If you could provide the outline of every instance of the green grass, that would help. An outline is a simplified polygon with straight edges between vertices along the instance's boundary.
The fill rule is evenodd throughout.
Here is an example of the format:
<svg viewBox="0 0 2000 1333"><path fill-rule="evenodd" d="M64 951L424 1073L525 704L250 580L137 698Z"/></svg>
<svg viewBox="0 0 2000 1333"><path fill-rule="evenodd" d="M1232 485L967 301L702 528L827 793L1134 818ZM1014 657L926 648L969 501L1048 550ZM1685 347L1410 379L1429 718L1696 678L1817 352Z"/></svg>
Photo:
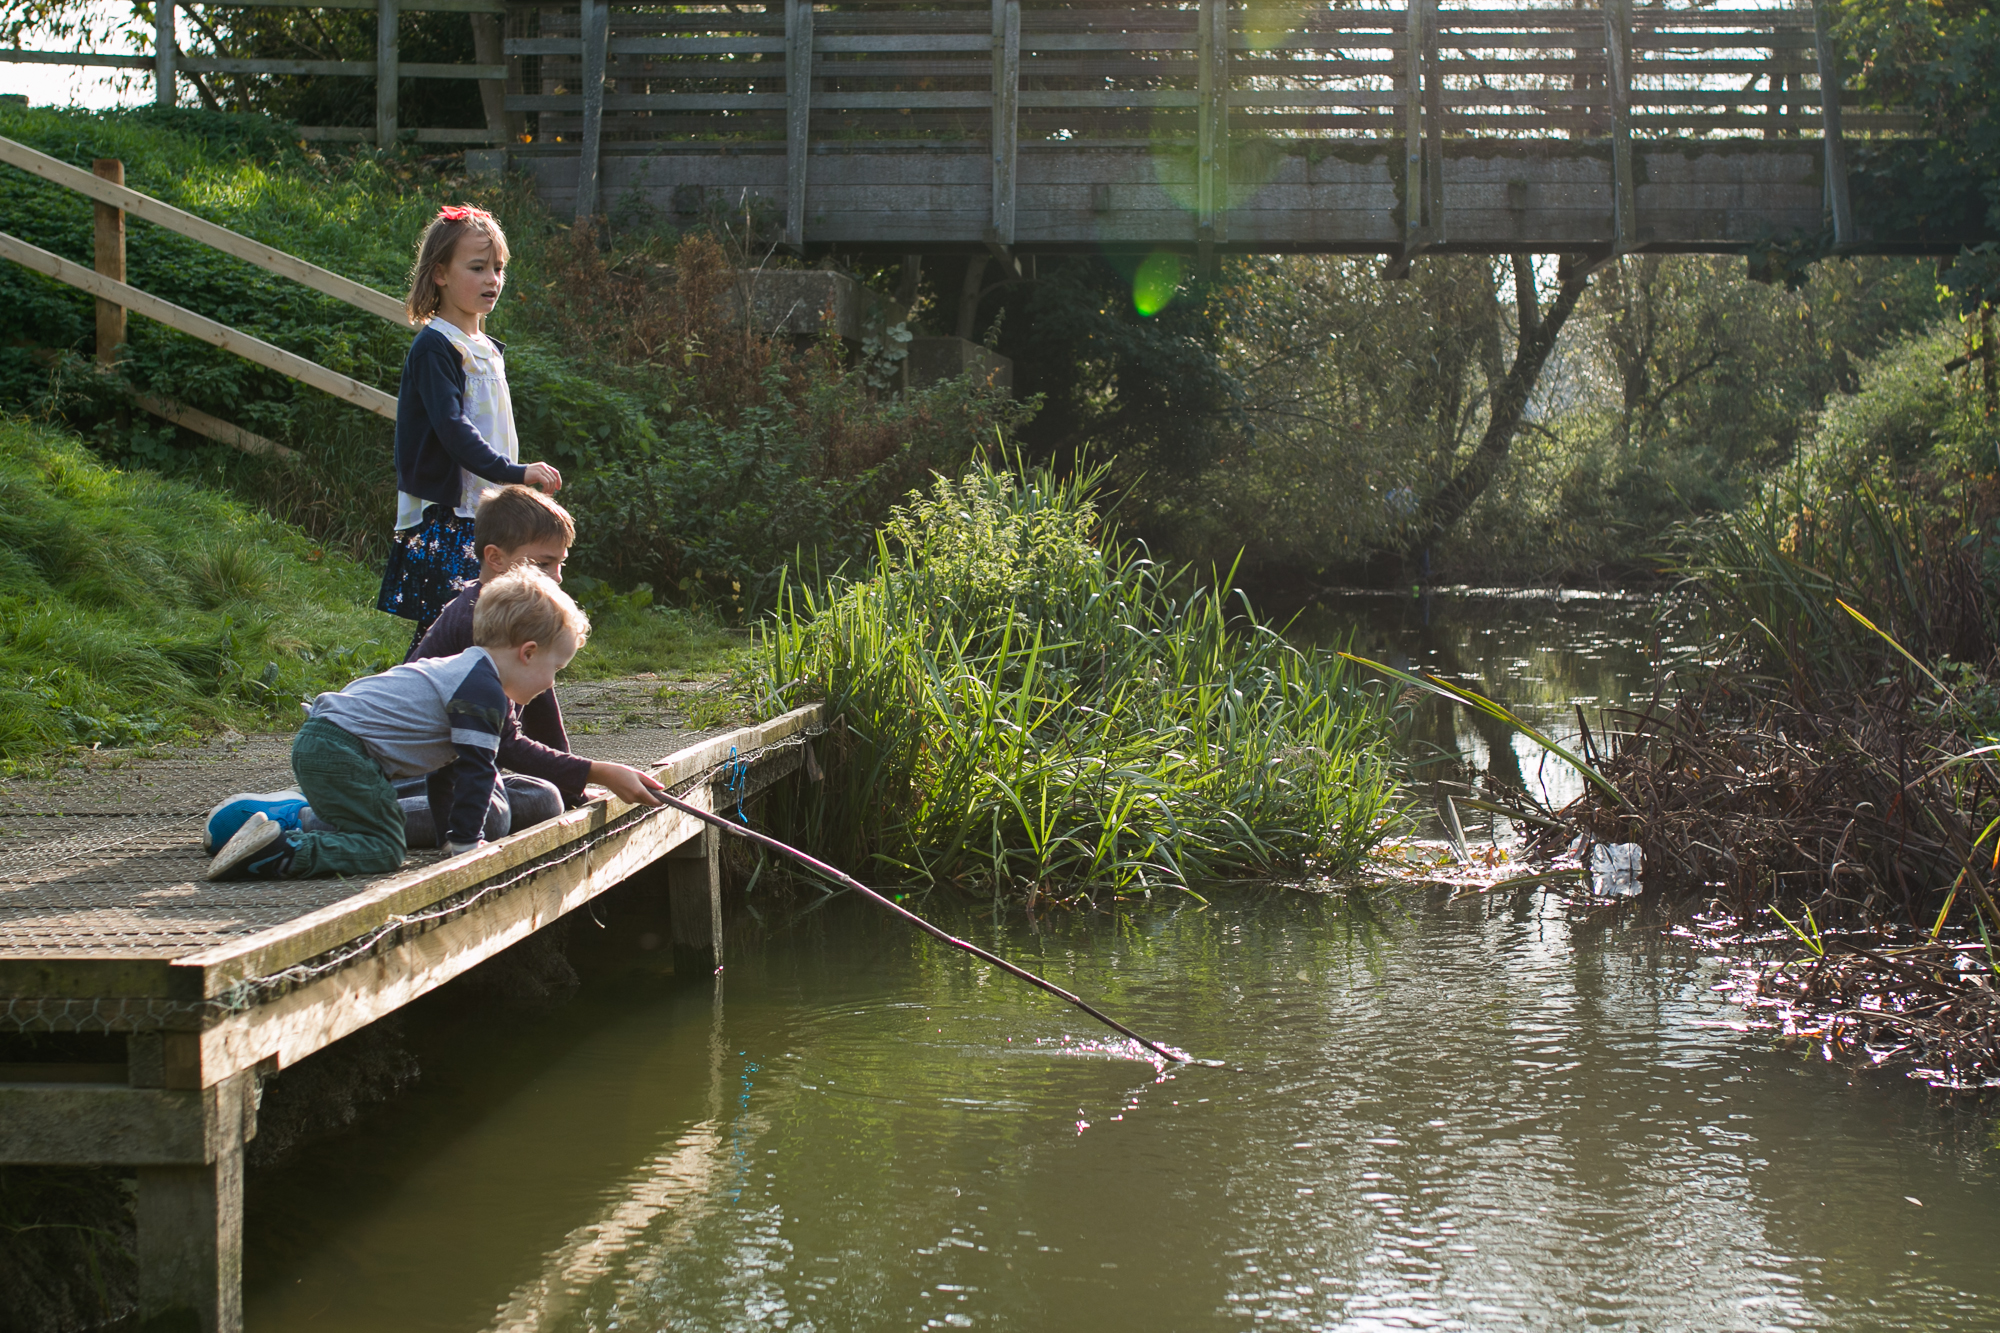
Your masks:
<svg viewBox="0 0 2000 1333"><path fill-rule="evenodd" d="M865 577L793 594L760 634L760 688L790 704L814 696L828 700L830 764L781 817L791 835L851 866L868 865L904 884L945 884L1064 897L1085 891L1133 892L1234 878L1329 873L1358 867L1398 824L1385 701L1328 654L1300 652L1227 595L1153 562L1102 530L1090 497L1094 473L1060 481L1040 472L1022 481L987 467L898 510Z"/></svg>
<svg viewBox="0 0 2000 1333"><path fill-rule="evenodd" d="M593 619L591 637L564 673L564 679L598 679L652 672L672 681L742 673L749 665L749 635L727 626L705 611L658 604L646 584L621 594L599 580L577 575L566 578L565 587Z"/></svg>
<svg viewBox="0 0 2000 1333"><path fill-rule="evenodd" d="M74 438L44 426L0 420L0 757L11 761L72 747L121 747L182 739L222 728L291 728L299 720L298 700L400 659L408 638L405 623L370 610L376 575L241 504L195 486L108 467Z"/></svg>
<svg viewBox="0 0 2000 1333"><path fill-rule="evenodd" d="M234 499L190 484L108 467L72 435L28 422L0 420L0 760L16 763L73 749L130 747L192 739L224 728L290 731L299 723L299 701L402 659L411 623L372 611L379 575ZM746 637L697 612L651 607L640 593L617 594L582 577L572 581L593 613L595 632L566 677L593 678L650 671L676 681L741 669L747 657Z"/></svg>

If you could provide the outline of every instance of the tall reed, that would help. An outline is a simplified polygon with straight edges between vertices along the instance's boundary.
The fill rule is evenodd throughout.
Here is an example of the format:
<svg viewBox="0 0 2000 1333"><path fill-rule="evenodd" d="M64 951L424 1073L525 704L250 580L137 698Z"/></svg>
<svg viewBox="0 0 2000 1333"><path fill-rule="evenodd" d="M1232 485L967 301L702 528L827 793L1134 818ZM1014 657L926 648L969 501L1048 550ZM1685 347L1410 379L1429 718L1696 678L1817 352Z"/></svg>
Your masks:
<svg viewBox="0 0 2000 1333"><path fill-rule="evenodd" d="M1697 605L1719 629L1748 634L1753 652L1796 684L1852 690L1874 683L1886 666L1901 670L1881 639L1841 608L1842 601L1855 607L1920 658L1983 664L1994 649L1992 612L1981 576L1988 534L1975 497L1928 495L1919 486L1858 480L1849 488L1795 481L1775 487L1739 509L1698 522L1683 530L1678 569L1698 591Z"/></svg>
<svg viewBox="0 0 2000 1333"><path fill-rule="evenodd" d="M1103 474L1016 476L986 465L897 509L863 578L837 579L825 593L792 587L761 635L759 661L770 687L827 700L834 760L789 813L793 833L837 859L912 884L949 884L1060 897L1102 887L1119 893L1238 877L1340 870L1361 863L1392 828L1399 808L1390 766L1387 700L1355 679L1336 657L1297 650L1226 591L1155 563L1104 527L1090 495Z"/></svg>

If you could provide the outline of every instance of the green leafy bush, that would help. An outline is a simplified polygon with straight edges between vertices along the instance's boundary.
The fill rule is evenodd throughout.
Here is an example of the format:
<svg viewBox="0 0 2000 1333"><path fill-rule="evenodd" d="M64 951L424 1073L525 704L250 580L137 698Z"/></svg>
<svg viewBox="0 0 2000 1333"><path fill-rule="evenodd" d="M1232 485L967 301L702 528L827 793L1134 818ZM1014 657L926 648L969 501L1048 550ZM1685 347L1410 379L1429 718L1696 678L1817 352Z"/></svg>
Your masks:
<svg viewBox="0 0 2000 1333"><path fill-rule="evenodd" d="M1755 653L1790 677L1855 689L1904 667L1892 648L1838 606L1845 600L1929 664L1948 660L1986 665L2000 634L2000 429L1974 383L1956 382L1943 372L1957 341L1947 328L1898 342L1862 366L1858 392L1830 400L1800 458L1739 508L1686 526L1677 535L1677 561L1721 635L1748 634Z"/></svg>

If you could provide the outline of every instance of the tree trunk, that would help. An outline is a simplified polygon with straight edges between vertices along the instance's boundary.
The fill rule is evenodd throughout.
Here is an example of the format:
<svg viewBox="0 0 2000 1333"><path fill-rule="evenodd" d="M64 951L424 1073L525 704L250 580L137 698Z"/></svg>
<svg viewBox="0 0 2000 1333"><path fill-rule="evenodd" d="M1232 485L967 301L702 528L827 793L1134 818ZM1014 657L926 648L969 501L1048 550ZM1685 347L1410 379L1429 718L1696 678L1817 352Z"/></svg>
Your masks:
<svg viewBox="0 0 2000 1333"><path fill-rule="evenodd" d="M963 281L958 309L956 334L962 341L973 341L976 336L976 321L982 294L982 282L988 259L983 253L970 256Z"/></svg>
<svg viewBox="0 0 2000 1333"><path fill-rule="evenodd" d="M1517 298L1518 333L1514 362L1492 393L1488 425L1476 449L1457 472L1421 504L1410 525L1403 552L1405 560L1413 560L1460 521L1501 470L1546 360L1563 326L1588 284L1580 260L1566 255L1560 263L1558 292L1546 313L1540 310L1530 254L1512 256Z"/></svg>

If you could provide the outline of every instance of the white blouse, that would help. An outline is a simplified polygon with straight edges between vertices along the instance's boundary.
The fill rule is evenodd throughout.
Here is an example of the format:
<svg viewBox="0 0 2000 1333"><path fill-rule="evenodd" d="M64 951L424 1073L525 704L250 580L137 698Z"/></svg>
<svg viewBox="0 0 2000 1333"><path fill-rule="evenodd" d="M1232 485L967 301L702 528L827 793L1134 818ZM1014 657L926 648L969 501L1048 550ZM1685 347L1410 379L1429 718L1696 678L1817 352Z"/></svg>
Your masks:
<svg viewBox="0 0 2000 1333"><path fill-rule="evenodd" d="M466 416L494 450L512 462L519 462L519 449L502 351L483 333L469 335L443 318L433 318L428 325L443 334L459 352L466 380L463 399ZM455 512L461 517L474 517L481 497L492 483L461 468L460 500ZM402 531L419 525L430 501L399 491L396 529Z"/></svg>

